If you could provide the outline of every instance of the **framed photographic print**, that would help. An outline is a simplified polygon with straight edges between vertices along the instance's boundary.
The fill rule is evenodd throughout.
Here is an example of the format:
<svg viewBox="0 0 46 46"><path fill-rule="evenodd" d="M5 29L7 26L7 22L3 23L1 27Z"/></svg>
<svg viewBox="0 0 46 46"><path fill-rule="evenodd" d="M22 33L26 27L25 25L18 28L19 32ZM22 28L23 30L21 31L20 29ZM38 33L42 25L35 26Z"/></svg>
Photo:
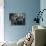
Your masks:
<svg viewBox="0 0 46 46"><path fill-rule="evenodd" d="M25 13L9 13L9 19L11 23L11 25L25 25Z"/></svg>

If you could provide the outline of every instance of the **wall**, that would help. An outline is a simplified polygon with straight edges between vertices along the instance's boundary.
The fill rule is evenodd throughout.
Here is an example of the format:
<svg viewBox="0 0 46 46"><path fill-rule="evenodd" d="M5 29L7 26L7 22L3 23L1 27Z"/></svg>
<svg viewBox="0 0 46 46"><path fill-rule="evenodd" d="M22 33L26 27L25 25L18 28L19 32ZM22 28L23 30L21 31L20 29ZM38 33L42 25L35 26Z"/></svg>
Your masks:
<svg viewBox="0 0 46 46"><path fill-rule="evenodd" d="M10 41L17 41L21 38L25 36L28 32L32 30L32 22L34 24L33 20L34 18L34 17L38 16L34 13L37 12L40 10L40 0L4 0L4 32L5 40ZM26 14L26 25L24 26L14 26L10 25L9 18L9 13L10 13L12 12L16 13L14 12L25 12Z"/></svg>
<svg viewBox="0 0 46 46"><path fill-rule="evenodd" d="M3 5L4 7L3 0L0 0L0 42L4 41L4 10Z"/></svg>
<svg viewBox="0 0 46 46"><path fill-rule="evenodd" d="M41 20L40 25L46 26L46 10L43 12L42 18L43 16L43 23ZM41 0L40 3L40 7L41 11L44 9L46 9L46 4L46 0Z"/></svg>
<svg viewBox="0 0 46 46"><path fill-rule="evenodd" d="M45 26L46 27L46 11L45 10L42 16L44 20L43 20L43 22L42 21L40 21L40 25ZM46 0L42 0L40 1L40 10L46 9ZM45 40L46 41L46 40ZM46 42L45 43L46 43Z"/></svg>

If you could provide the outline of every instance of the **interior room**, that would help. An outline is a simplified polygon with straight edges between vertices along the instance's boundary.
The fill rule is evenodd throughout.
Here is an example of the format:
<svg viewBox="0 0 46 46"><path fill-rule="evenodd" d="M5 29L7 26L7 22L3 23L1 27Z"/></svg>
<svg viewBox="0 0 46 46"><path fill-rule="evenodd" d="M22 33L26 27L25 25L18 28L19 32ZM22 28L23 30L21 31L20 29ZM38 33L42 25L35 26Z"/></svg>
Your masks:
<svg viewBox="0 0 46 46"><path fill-rule="evenodd" d="M45 7L46 3L46 0L1 0L0 3L0 46L46 46L46 15L45 17L46 13L46 5Z"/></svg>

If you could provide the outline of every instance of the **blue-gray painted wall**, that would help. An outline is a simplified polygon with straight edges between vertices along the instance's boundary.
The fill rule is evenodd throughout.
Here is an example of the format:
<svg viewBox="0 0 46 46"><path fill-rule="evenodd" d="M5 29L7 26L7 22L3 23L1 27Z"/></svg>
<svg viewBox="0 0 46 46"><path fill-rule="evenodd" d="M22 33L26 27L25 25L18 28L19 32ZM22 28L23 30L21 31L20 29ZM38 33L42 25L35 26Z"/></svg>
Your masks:
<svg viewBox="0 0 46 46"><path fill-rule="evenodd" d="M32 31L32 24L34 24L33 20L35 16L36 17L38 15L34 14L38 11L39 11L40 7L40 0L4 0L4 34L5 38L4 36L5 40L10 41L17 41L21 38L25 36L29 31ZM26 14L26 25L24 26L17 26L19 25L14 26L10 25L9 18L9 13L11 13L11 12L15 13L16 12L25 12Z"/></svg>

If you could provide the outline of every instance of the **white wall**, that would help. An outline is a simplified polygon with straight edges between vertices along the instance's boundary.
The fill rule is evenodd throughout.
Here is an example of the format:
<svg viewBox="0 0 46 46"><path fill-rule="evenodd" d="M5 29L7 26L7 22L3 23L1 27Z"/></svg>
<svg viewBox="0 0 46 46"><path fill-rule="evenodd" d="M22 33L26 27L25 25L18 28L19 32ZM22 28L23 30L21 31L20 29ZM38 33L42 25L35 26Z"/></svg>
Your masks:
<svg viewBox="0 0 46 46"><path fill-rule="evenodd" d="M46 9L46 0L40 0L40 8L41 10ZM40 21L40 25L42 25L46 27L46 11L45 10L42 16L44 20L43 20L43 22ZM46 41L46 40L45 40ZM46 42L45 43L46 43Z"/></svg>
<svg viewBox="0 0 46 46"><path fill-rule="evenodd" d="M40 7L41 11L44 9L46 9L46 0L40 0ZM42 16L43 18L43 23L41 20L40 25L46 26L46 11L44 11Z"/></svg>
<svg viewBox="0 0 46 46"><path fill-rule="evenodd" d="M4 41L4 10L3 5L4 7L4 2L3 1L5 0L0 0L0 42Z"/></svg>

